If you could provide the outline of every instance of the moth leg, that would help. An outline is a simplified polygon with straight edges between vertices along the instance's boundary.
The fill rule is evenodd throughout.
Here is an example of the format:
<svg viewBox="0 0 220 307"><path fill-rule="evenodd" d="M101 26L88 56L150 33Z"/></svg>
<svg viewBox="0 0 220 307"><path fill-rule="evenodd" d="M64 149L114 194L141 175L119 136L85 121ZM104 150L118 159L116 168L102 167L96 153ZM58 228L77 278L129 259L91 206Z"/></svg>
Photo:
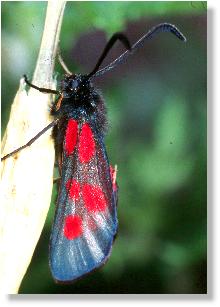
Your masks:
<svg viewBox="0 0 220 307"><path fill-rule="evenodd" d="M64 70L68 75L72 75L72 73L68 68L63 59L61 53L60 46L58 46L57 51L58 58L59 62Z"/></svg>
<svg viewBox="0 0 220 307"><path fill-rule="evenodd" d="M59 182L61 179L61 177L58 177L53 179L53 184L58 183L59 183Z"/></svg>
<svg viewBox="0 0 220 307"><path fill-rule="evenodd" d="M61 164L62 162L60 158L57 158L57 159L54 165L55 169L57 169L55 176L59 176L57 177L54 178L54 183L59 180L61 179Z"/></svg>
<svg viewBox="0 0 220 307"><path fill-rule="evenodd" d="M2 161L6 159L15 154L23 149L26 149L24 148L28 147L34 142L43 134L49 129L56 125L58 121L58 119L56 119L38 133L24 145L20 147L8 154L1 158L1 162Z"/></svg>
<svg viewBox="0 0 220 307"><path fill-rule="evenodd" d="M39 91L43 93L49 93L56 94L60 94L60 92L55 90L44 88L39 87L35 85L28 81L27 77L26 75L22 76L24 77L25 81L30 87L34 88Z"/></svg>

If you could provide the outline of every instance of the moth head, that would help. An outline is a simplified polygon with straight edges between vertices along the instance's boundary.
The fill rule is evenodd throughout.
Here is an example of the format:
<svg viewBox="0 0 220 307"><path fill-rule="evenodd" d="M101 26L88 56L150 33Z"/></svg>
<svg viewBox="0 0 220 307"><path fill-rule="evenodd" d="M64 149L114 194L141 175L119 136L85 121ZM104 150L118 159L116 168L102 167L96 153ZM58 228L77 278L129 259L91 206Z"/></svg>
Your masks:
<svg viewBox="0 0 220 307"><path fill-rule="evenodd" d="M87 91L88 93L88 88L90 85L90 83L88 79L84 76L80 74L74 74L70 75L65 75L64 79L61 82L61 89L64 98L69 98L80 99L82 95L85 95Z"/></svg>

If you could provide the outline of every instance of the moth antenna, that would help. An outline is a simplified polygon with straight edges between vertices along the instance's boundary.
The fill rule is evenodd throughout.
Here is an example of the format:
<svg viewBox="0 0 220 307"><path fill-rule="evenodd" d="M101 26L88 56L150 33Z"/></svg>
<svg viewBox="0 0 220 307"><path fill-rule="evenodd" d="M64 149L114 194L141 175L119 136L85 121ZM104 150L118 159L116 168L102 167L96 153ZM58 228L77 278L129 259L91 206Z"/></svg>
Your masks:
<svg viewBox="0 0 220 307"><path fill-rule="evenodd" d="M184 42L186 42L186 39L184 35L179 31L177 27L171 24L167 23L162 23L152 28L134 44L130 49L126 51L117 58L111 63L110 64L94 73L93 72L92 78L100 76L114 68L119 64L125 62L128 57L141 47L142 47L144 43L152 38L157 34L161 32L170 32L172 33L178 38Z"/></svg>
<svg viewBox="0 0 220 307"><path fill-rule="evenodd" d="M103 52L100 57L94 69L89 73L87 77L90 78L97 72L100 66L110 50L113 46L117 40L121 41L121 42L125 47L127 50L131 50L131 48L130 43L128 39L123 33L117 32L111 37L104 49Z"/></svg>

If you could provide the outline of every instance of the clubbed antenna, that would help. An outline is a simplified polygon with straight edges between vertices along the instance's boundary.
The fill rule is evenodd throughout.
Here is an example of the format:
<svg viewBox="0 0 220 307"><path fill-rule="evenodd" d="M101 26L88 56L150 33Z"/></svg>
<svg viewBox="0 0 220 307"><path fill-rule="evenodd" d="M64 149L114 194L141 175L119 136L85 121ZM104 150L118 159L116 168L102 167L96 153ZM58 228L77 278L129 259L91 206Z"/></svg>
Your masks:
<svg viewBox="0 0 220 307"><path fill-rule="evenodd" d="M93 76L98 70L101 64L107 55L110 50L113 46L117 40L120 40L123 44L127 50L131 50L131 47L129 41L125 35L121 33L117 32L119 33L115 33L108 42L105 48L96 65L94 69L93 69L91 73L89 73L87 77L89 78Z"/></svg>
<svg viewBox="0 0 220 307"><path fill-rule="evenodd" d="M177 27L171 24L167 23L163 23L156 26L151 29L133 45L130 49L126 51L111 63L105 67L99 70L91 75L92 74L88 75L93 78L96 77L100 76L104 74L114 68L119 64L125 62L126 59L137 50L141 47L142 47L144 43L152 38L157 34L161 32L170 32L172 33L178 38L184 42L186 42L186 39L184 35L179 31Z"/></svg>

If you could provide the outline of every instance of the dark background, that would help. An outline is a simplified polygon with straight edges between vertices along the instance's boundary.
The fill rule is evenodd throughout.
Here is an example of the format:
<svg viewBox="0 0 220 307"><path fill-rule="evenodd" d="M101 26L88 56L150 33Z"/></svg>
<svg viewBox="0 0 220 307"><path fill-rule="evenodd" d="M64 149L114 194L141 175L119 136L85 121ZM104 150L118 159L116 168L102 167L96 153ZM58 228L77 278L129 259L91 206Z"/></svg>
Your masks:
<svg viewBox="0 0 220 307"><path fill-rule="evenodd" d="M169 33L160 34L150 41L124 64L105 75L96 82L97 87L101 89L108 108L109 132L106 138L106 146L111 164L118 164L119 203L118 207L119 221L119 232L113 248L111 257L104 267L72 285L58 285L54 283L49 270L48 261L48 242L55 206L56 186L54 186L53 198L46 223L29 268L20 288L20 293L206 293L206 209L206 40L206 2L91 2L69 2L66 7L61 34L61 45L63 56L70 69L75 72L87 73L92 70L108 39L116 31L123 31L133 43L151 27L162 22L169 22L176 25L187 38L187 43L183 43ZM2 2L2 132L6 127L12 100L18 88L20 77L25 73L31 76L34 70L43 28L47 2ZM104 63L108 63L123 52L123 48L118 42ZM58 64L55 70L58 81L62 78L62 70Z"/></svg>

